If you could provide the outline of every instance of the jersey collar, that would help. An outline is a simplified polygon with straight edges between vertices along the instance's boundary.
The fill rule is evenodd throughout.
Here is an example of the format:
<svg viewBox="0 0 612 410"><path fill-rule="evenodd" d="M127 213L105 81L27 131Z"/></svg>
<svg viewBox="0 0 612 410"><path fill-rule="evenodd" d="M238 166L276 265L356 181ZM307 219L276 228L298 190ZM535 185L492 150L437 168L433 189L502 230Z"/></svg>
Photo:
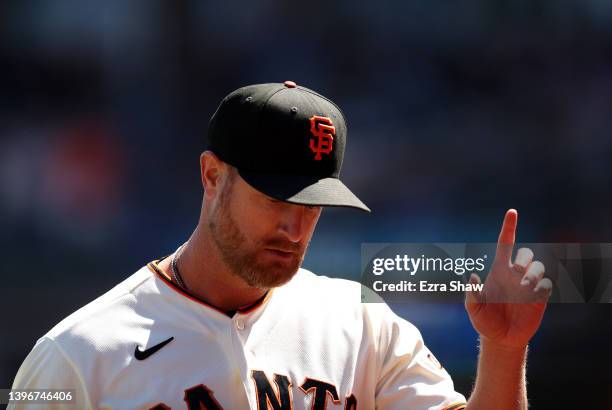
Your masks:
<svg viewBox="0 0 612 410"><path fill-rule="evenodd" d="M148 263L147 267L168 286L174 291L178 293L182 296L207 308L218 312L230 318L231 318L236 314L250 314L266 304L269 300L274 290L275 289L271 289L259 299L253 303L241 307L235 311L228 312L217 307L192 295L176 285L169 276L164 273L159 267L159 263L168 256L166 256Z"/></svg>

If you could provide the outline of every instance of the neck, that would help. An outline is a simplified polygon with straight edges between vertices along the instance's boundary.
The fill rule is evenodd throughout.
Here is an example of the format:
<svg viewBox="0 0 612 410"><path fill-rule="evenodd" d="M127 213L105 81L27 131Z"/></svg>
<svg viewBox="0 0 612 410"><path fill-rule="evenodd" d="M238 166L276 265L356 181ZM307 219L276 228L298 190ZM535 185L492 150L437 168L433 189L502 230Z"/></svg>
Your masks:
<svg viewBox="0 0 612 410"><path fill-rule="evenodd" d="M218 250L207 229L201 222L180 252L178 262L180 274L187 287L187 292L201 300L227 312L236 310L254 303L266 293L267 289L255 288L248 285L240 278L234 275L223 262ZM167 274L171 272L171 258L166 258L159 265Z"/></svg>

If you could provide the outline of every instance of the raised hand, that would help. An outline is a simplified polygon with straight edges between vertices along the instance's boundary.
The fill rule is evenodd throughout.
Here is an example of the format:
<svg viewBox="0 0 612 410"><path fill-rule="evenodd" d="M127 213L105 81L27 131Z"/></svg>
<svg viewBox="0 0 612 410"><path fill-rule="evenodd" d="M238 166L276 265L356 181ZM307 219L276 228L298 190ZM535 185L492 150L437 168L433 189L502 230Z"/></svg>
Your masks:
<svg viewBox="0 0 612 410"><path fill-rule="evenodd" d="M495 259L481 291L467 291L465 305L473 326L484 339L501 347L510 348L524 348L539 327L552 289L552 283L548 278L544 278L545 267L540 261L533 261L533 252L526 247L518 250L513 264L511 260L514 246L518 215L516 210L511 209L506 212L498 241ZM479 275L471 274L470 283L475 284L480 283Z"/></svg>

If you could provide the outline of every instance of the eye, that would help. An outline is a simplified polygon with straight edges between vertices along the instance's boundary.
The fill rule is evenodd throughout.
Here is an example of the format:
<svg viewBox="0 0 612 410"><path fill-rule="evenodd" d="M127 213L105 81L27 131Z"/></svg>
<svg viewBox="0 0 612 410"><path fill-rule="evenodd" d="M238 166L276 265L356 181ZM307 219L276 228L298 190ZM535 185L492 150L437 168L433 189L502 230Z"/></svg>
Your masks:
<svg viewBox="0 0 612 410"><path fill-rule="evenodd" d="M276 208L283 206L285 204L284 202L271 197L267 197L267 201L266 201L271 207Z"/></svg>

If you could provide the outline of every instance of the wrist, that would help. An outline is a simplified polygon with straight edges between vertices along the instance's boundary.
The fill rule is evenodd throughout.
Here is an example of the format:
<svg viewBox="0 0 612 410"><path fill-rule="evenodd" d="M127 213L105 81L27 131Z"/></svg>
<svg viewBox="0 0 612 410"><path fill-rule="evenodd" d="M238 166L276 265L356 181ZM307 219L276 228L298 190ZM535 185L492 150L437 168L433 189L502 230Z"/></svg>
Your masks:
<svg viewBox="0 0 612 410"><path fill-rule="evenodd" d="M481 352L493 353L496 357L501 358L518 358L523 361L528 349L528 344L515 346L501 343L481 335L480 338L480 348Z"/></svg>

